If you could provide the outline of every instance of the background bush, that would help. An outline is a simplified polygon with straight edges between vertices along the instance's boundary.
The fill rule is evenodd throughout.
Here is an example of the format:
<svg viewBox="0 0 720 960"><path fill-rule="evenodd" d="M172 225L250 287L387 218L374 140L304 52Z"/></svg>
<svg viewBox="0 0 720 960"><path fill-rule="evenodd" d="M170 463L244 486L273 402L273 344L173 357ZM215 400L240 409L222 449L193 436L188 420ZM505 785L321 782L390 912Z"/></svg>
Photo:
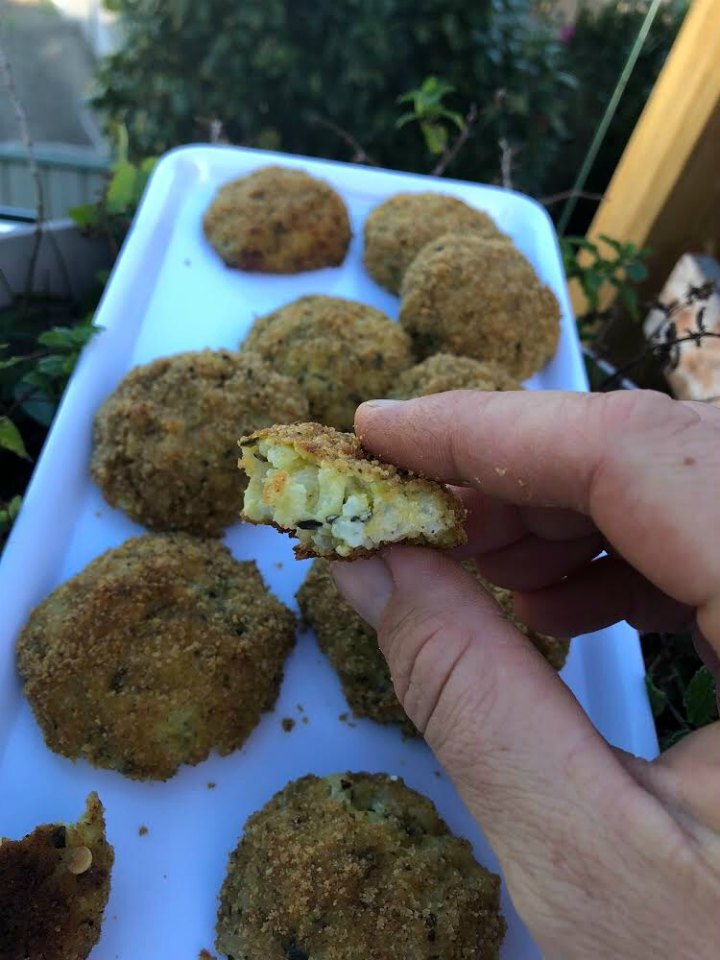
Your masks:
<svg viewBox="0 0 720 960"><path fill-rule="evenodd" d="M463 115L474 102L481 116L473 133L448 172L460 178L497 182L501 138L513 149L513 185L537 195L569 189L651 0L627 0L581 11L574 31L562 31L552 13L552 3L525 0L331 0L105 0L123 18L127 39L125 47L101 65L94 102L112 122L126 125L133 155L155 155L175 145L207 137L208 121L220 118L231 142L348 160L353 150L317 118L328 120L352 135L377 162L386 167L425 172L432 166L418 125L396 129L399 96L419 87L427 76L438 76L455 88L446 104ZM587 189L602 193L672 43L687 5L686 0L670 0L657 18Z"/></svg>
<svg viewBox="0 0 720 960"><path fill-rule="evenodd" d="M571 80L561 69L565 53L555 23L535 12L533 0L315 0L202 0L112 0L112 8L123 14L127 35L127 46L102 64L94 103L112 120L126 124L135 153L156 154L176 144L199 138L197 118L220 118L231 141L348 160L351 152L341 138L313 119L319 115L351 133L381 165L416 171L428 171L427 150L417 126L395 129L401 110L396 97L419 86L428 75L441 77L456 89L447 104L464 114L474 102L481 116L475 133L452 168L451 175L489 181L499 174L499 138L524 146L517 162L517 179L527 189L535 189L552 163L564 135L564 91Z"/></svg>

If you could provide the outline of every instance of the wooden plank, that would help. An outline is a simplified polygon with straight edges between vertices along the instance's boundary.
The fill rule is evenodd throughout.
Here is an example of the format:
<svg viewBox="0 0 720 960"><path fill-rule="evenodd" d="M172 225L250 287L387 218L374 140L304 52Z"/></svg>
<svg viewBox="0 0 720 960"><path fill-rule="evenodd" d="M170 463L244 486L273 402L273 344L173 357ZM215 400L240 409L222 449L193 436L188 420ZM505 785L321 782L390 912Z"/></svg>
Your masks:
<svg viewBox="0 0 720 960"><path fill-rule="evenodd" d="M674 262L688 249L708 253L716 252L720 241L718 202L720 159L720 0L693 0L683 25L589 229L587 237L596 242L601 234L658 250L646 288L656 293L662 286ZM586 308L582 293L574 284L571 294L577 314Z"/></svg>

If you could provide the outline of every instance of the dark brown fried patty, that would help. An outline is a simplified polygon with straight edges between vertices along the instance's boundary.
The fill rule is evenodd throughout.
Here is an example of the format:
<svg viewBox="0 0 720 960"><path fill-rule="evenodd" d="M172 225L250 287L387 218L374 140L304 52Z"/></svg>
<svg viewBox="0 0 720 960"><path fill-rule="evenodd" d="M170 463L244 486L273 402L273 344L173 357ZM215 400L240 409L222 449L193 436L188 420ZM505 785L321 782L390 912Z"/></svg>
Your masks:
<svg viewBox="0 0 720 960"><path fill-rule="evenodd" d="M109 894L111 872L114 856L112 847L106 842L103 808L95 792L88 797L84 816L75 825L51 824L40 826L20 841L0 840L0 959L5 960L85 960L99 939L103 915Z"/></svg>
<svg viewBox="0 0 720 960"><path fill-rule="evenodd" d="M497 363L520 381L542 368L555 352L559 337L559 305L552 291L540 281L530 263L511 243L460 233L443 235L422 249L405 274L401 291L400 322L412 338L416 352L422 357L444 352Z"/></svg>
<svg viewBox="0 0 720 960"><path fill-rule="evenodd" d="M346 208L341 198L327 183L299 170L274 166L262 168L249 175L226 184L219 189L203 220L205 236L226 264L247 271L287 274L339 265L344 260L351 238L350 224Z"/></svg>
<svg viewBox="0 0 720 960"><path fill-rule="evenodd" d="M351 429L356 407L365 400L385 396L399 374L413 363L410 340L400 326L380 311L361 303L337 297L315 295L302 297L257 320L240 348L257 352L282 374L294 378L307 397L312 418L323 424L341 429Z"/></svg>
<svg viewBox="0 0 720 960"><path fill-rule="evenodd" d="M464 233L475 232L482 236L498 239L505 238L490 216L447 194L422 192L397 194L384 201L370 212L364 227L364 265L375 281L392 293L398 294L406 270L423 247L439 236L451 232Z"/></svg>
<svg viewBox="0 0 720 960"><path fill-rule="evenodd" d="M297 593L297 600L304 620L314 631L321 649L328 657L339 676L345 697L354 715L371 719L383 724L398 723L409 735L417 735L417 730L407 716L395 693L388 665L379 649L376 632L366 624L340 595L331 576L329 562L319 559L314 562L306 579Z"/></svg>
<svg viewBox="0 0 720 960"><path fill-rule="evenodd" d="M506 926L499 911L500 879L475 862L469 842L453 837L429 800L407 788L402 781L382 774L348 773L321 778L309 775L289 784L247 822L240 844L231 855L227 876L221 891L217 928L217 949L234 960L464 960L497 960Z"/></svg>
<svg viewBox="0 0 720 960"><path fill-rule="evenodd" d="M239 519L245 483L236 469L237 436L275 423L308 419L307 401L294 380L280 375L255 354L205 350L165 357L131 370L100 408L95 417L91 474L109 503L124 510L135 521L152 530L181 530L198 535L220 536L224 528Z"/></svg>
<svg viewBox="0 0 720 960"><path fill-rule="evenodd" d="M284 660L294 641L294 616L269 593L254 563L236 561L225 547L215 541L197 539L185 534L148 535L132 539L103 555L57 589L34 610L17 643L17 661L29 701L50 748L68 758L84 758L96 766L114 769L136 779L168 779L182 763L197 765L215 748L222 756L240 747L259 721L261 713L274 705L282 678Z"/></svg>

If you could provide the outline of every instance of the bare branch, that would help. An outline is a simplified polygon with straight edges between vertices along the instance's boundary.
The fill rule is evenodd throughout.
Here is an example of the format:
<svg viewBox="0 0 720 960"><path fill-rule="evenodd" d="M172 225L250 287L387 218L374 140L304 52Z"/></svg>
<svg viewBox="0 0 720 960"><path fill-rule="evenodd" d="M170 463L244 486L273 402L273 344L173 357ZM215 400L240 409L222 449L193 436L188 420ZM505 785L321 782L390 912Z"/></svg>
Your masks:
<svg viewBox="0 0 720 960"><path fill-rule="evenodd" d="M215 116L211 117L196 116L195 121L207 130L208 141L212 144L229 144L230 141L225 130L223 121L219 118Z"/></svg>
<svg viewBox="0 0 720 960"><path fill-rule="evenodd" d="M464 146L468 139L478 119L478 111L476 105L472 104L465 118L465 122L464 126L455 139L444 152L431 172L432 176L442 176Z"/></svg>
<svg viewBox="0 0 720 960"><path fill-rule="evenodd" d="M548 207L572 197L579 199L593 200L598 202L602 200L604 195L602 194L569 190L538 198L538 202L544 206Z"/></svg>
<svg viewBox="0 0 720 960"><path fill-rule="evenodd" d="M27 154L28 167L34 184L36 205L36 219L33 246L29 262L25 288L25 296L29 297L33 289L36 269L42 241L45 213L44 194L40 174L35 155L34 145L30 131L27 116L18 94L12 69L2 43L0 43L0 73L19 126L22 140Z"/></svg>
<svg viewBox="0 0 720 960"><path fill-rule="evenodd" d="M512 174L512 168L514 159L518 149L511 146L505 137L501 137L498 143L501 153L500 161L501 175L501 182L503 187L509 189L513 189Z"/></svg>
<svg viewBox="0 0 720 960"><path fill-rule="evenodd" d="M312 112L308 117L309 122L325 127L334 133L344 141L353 151L351 162L377 167L382 166L368 154L362 146L353 136L330 120Z"/></svg>

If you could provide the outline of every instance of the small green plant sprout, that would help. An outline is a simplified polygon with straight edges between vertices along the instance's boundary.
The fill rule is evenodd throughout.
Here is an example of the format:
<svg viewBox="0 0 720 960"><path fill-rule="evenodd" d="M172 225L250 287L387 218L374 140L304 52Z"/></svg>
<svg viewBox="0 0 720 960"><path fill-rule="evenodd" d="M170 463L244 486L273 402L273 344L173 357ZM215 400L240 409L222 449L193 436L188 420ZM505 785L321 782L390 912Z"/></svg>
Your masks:
<svg viewBox="0 0 720 960"><path fill-rule="evenodd" d="M104 192L97 203L78 206L69 211L71 218L80 229L92 235L105 236L111 246L112 251L116 255L122 243L145 190L149 178L157 162L157 157L148 157L135 164L128 159L128 135L126 127L120 123L115 129L115 159Z"/></svg>
<svg viewBox="0 0 720 960"><path fill-rule="evenodd" d="M608 286L614 287L621 305L632 320L637 321L640 315L637 285L647 277L646 261L651 251L631 243L624 243L602 234L599 238L602 246L584 237L563 237L560 241L565 270L568 280L577 280L588 303L587 313L577 319L581 337L585 340L593 340L599 320L605 319L605 313L600 310L601 297Z"/></svg>
<svg viewBox="0 0 720 960"><path fill-rule="evenodd" d="M419 88L409 91L397 98L397 104L411 104L411 109L399 117L395 125L398 130L412 123L418 123L427 149L432 156L439 156L447 150L449 141L449 126L455 126L461 135L466 129L466 121L461 114L448 108L443 102L444 98L456 90L451 84L435 76L430 76L425 79Z"/></svg>

